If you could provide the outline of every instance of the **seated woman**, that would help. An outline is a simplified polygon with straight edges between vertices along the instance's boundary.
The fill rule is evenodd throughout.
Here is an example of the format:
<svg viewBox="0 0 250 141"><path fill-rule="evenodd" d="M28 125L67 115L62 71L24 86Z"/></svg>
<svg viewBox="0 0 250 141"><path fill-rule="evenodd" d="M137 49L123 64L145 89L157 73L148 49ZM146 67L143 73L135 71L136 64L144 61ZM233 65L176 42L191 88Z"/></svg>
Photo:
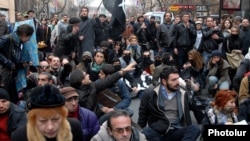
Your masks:
<svg viewBox="0 0 250 141"><path fill-rule="evenodd" d="M192 91L196 92L200 91L203 88L202 73L204 65L204 62L202 57L198 51L194 49L188 52L188 60L183 66L184 70L180 73L182 74L182 72L188 72L188 74L184 73L185 75L180 76L185 80L189 80L193 85Z"/></svg>
<svg viewBox="0 0 250 141"><path fill-rule="evenodd" d="M203 120L202 124L205 125L231 125L234 123L238 122L237 113L237 109L235 101L236 99L237 94L235 91L229 90L219 90L215 96L214 102L211 103L211 107L206 110L204 119Z"/></svg>
<svg viewBox="0 0 250 141"><path fill-rule="evenodd" d="M212 56L207 65L209 66L207 67L209 72L208 73L206 82L208 83L208 89L209 95L214 96L214 95L218 89L220 90L225 89L229 89L231 84L230 76L229 75L229 71L230 67L227 61L222 58L222 55L220 51L216 50L212 52Z"/></svg>

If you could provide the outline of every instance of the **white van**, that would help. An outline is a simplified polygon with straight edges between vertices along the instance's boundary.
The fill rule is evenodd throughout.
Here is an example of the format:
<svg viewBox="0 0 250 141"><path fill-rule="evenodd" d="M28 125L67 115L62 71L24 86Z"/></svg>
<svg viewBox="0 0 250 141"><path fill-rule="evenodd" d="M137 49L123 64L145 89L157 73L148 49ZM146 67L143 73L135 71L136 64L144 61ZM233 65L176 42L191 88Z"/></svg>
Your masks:
<svg viewBox="0 0 250 141"><path fill-rule="evenodd" d="M151 17L151 16L155 16L155 21L159 21L161 25L164 21L164 16L165 12L148 12L143 15L146 16L147 16L149 20ZM172 20L174 20L174 16L172 12L171 11L172 16Z"/></svg>

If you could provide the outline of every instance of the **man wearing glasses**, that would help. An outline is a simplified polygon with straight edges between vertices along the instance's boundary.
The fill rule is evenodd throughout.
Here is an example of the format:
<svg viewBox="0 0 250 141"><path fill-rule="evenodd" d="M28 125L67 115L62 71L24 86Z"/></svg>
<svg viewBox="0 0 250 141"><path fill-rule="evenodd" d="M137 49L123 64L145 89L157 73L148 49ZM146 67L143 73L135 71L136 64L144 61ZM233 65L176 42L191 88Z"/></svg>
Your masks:
<svg viewBox="0 0 250 141"><path fill-rule="evenodd" d="M101 128L97 134L90 140L93 141L135 141L147 141L144 135L138 130L140 130L139 126L134 123L133 122L127 111L123 110L117 110L111 112L110 116L107 121L102 124Z"/></svg>

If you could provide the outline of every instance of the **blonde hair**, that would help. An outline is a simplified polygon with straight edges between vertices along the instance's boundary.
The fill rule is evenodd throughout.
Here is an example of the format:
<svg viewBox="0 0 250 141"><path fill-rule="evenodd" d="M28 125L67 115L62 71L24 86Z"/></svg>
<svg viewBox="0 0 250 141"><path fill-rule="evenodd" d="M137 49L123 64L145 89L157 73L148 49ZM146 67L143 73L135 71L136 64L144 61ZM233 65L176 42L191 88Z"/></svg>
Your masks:
<svg viewBox="0 0 250 141"><path fill-rule="evenodd" d="M28 112L27 133L27 137L29 141L46 141L45 137L41 133L37 128L36 123L36 121L37 115L41 116L45 118L49 118L50 117L56 113L60 115L61 115L62 121L60 125L61 125L58 133L56 137L57 139L57 141L72 141L73 137L71 132L71 128L69 123L67 119L68 112L66 108L63 106L58 106L60 107L46 108L39 108L33 109Z"/></svg>

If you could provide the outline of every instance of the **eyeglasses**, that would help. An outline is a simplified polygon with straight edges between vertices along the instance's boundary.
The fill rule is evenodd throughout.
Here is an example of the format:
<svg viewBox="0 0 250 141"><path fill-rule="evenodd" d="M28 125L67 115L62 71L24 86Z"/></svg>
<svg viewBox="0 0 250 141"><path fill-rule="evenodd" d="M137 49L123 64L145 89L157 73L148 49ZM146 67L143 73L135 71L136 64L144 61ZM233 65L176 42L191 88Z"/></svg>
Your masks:
<svg viewBox="0 0 250 141"><path fill-rule="evenodd" d="M48 66L39 66L40 69L48 69L50 67Z"/></svg>
<svg viewBox="0 0 250 141"><path fill-rule="evenodd" d="M73 101L78 102L79 100L79 96L74 96L69 98L68 99L67 97L66 102L72 102Z"/></svg>
<svg viewBox="0 0 250 141"><path fill-rule="evenodd" d="M117 128L113 129L113 131L118 133L121 134L125 132L123 131L130 132L132 131L132 127L130 126L128 126L124 128Z"/></svg>

